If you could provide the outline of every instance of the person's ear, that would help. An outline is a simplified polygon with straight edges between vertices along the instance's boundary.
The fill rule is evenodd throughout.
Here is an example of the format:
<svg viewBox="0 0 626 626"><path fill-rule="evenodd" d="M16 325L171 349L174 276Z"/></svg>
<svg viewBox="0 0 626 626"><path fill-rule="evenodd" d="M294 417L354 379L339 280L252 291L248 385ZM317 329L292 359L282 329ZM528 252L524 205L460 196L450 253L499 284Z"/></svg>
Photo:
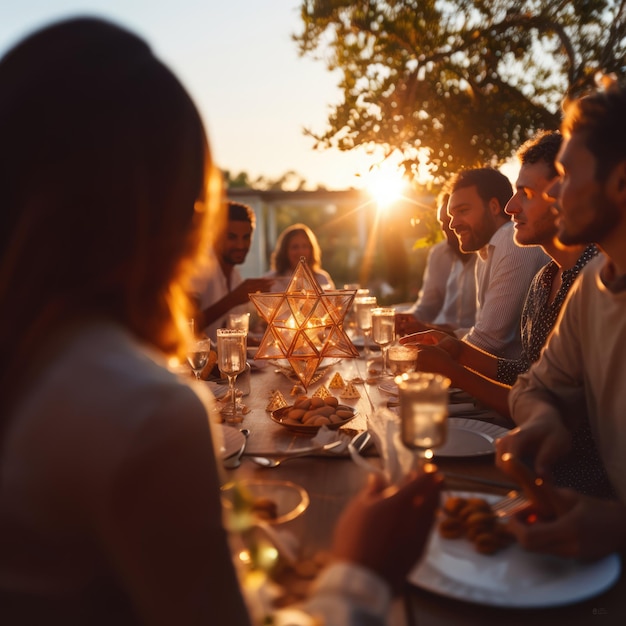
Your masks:
<svg viewBox="0 0 626 626"><path fill-rule="evenodd" d="M489 200L488 207L490 212L493 217L497 217L503 215L503 210L501 205L497 198L494 197Z"/></svg>
<svg viewBox="0 0 626 626"><path fill-rule="evenodd" d="M611 173L607 182L607 191L610 197L614 199L618 205L626 211L626 158L616 165Z"/></svg>

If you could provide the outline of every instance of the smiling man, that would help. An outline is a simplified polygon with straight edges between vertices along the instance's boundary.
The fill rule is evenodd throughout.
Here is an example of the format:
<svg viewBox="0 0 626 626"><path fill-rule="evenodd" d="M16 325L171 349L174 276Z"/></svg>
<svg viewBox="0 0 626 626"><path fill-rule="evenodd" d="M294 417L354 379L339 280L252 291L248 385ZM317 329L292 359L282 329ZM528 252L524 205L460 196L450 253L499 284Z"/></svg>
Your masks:
<svg viewBox="0 0 626 626"><path fill-rule="evenodd" d="M600 499L557 490L550 494L557 506L554 519L533 524L512 523L511 527L524 548L579 558L596 558L626 547L626 386L623 381L626 363L626 195L626 88L615 86L577 100L567 108L563 128L565 140L558 157L559 180L551 187L550 194L559 196L560 208L557 224L559 241L567 245L596 243L603 253L589 263L572 289L562 314L538 362L525 374L520 376L510 395L511 414L519 427L498 442L498 461L505 452L534 458L535 469L540 476L548 477L554 464L572 449L571 432L588 420L608 475L617 493L617 499Z"/></svg>
<svg viewBox="0 0 626 626"><path fill-rule="evenodd" d="M226 315L230 312L243 312L249 309L249 294L260 291L265 292L270 290L273 282L270 278L253 278L244 280L236 266L244 263L251 246L256 219L252 208L242 203L228 202L228 219L213 243L213 253L215 257L210 265L210 272L198 289L198 300L200 311L195 319L196 328L202 330L215 342L217 329L226 325Z"/></svg>
<svg viewBox="0 0 626 626"><path fill-rule="evenodd" d="M451 218L450 226L459 240L461 252L477 252L476 271L477 311L475 324L463 338L467 342L498 357L516 359L521 355L520 320L523 304L531 282L536 272L550 260L540 247L518 247L514 240L513 224L504 209L513 194L512 186L506 177L497 170L489 168L477 168L460 172L451 180L448 213Z"/></svg>

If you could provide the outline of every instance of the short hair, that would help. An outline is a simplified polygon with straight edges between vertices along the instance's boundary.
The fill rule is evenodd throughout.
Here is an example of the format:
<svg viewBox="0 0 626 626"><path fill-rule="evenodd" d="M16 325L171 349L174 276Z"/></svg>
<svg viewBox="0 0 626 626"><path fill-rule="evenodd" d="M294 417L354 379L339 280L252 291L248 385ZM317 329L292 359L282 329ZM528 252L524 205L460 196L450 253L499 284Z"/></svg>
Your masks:
<svg viewBox="0 0 626 626"><path fill-rule="evenodd" d="M453 176L447 188L450 195L463 188L475 186L479 196L486 206L492 198L498 199L501 209L502 216L510 217L504 211L505 206L513 195L513 191L512 184L506 176L496 169L487 167L462 170Z"/></svg>
<svg viewBox="0 0 626 626"><path fill-rule="evenodd" d="M616 165L626 158L626 86L615 83L604 91L597 91L572 102L565 108L565 116L562 125L562 131L565 137L575 134L584 134L584 142L587 148L593 155L597 164L595 175L597 180L601 182L605 181Z"/></svg>
<svg viewBox="0 0 626 626"><path fill-rule="evenodd" d="M522 165L529 164L543 163L547 165L550 173L550 178L554 178L559 174L555 166L555 162L563 140L561 133L557 131L540 131L537 135L523 144L517 151L517 157Z"/></svg>
<svg viewBox="0 0 626 626"><path fill-rule="evenodd" d="M254 231L256 223L256 217L254 211L250 206L240 202L230 201L228 203L228 221L244 221L249 223Z"/></svg>

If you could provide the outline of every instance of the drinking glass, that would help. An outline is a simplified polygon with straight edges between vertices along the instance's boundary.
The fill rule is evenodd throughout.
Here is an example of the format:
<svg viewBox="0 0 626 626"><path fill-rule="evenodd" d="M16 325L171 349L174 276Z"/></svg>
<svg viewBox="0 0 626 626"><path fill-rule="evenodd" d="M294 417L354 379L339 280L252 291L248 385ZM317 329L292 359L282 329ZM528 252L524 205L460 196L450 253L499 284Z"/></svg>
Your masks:
<svg viewBox="0 0 626 626"><path fill-rule="evenodd" d="M236 422L241 420L243 416L238 416L235 387L235 383L237 376L245 370L247 355L247 332L239 329L217 329L217 342L218 364L219 369L228 379L231 402L231 406L223 408L222 412L228 421Z"/></svg>
<svg viewBox="0 0 626 626"><path fill-rule="evenodd" d="M200 380L200 374L208 361L211 348L211 342L209 338L198 338L193 341L187 353L187 360L197 380Z"/></svg>
<svg viewBox="0 0 626 626"><path fill-rule="evenodd" d="M371 310L377 306L377 301L375 296L361 296L357 295L354 300L354 304L353 305L355 309L357 325L363 334L364 340L364 355L369 357L369 338L371 334L372 324L372 319Z"/></svg>
<svg viewBox="0 0 626 626"><path fill-rule="evenodd" d="M229 329L236 329L243 330L247 332L249 331L249 327L250 313L246 312L244 313L229 313L227 320L227 325Z"/></svg>
<svg viewBox="0 0 626 626"><path fill-rule="evenodd" d="M403 445L416 452L416 463L421 464L433 457L433 449L444 444L447 438L448 392L451 380L439 374L427 372L413 372L403 374L395 378L398 388L401 425L401 437Z"/></svg>
<svg viewBox="0 0 626 626"><path fill-rule="evenodd" d="M414 345L406 345L395 343L388 348L387 356L388 366L391 374L395 376L407 373L414 372L416 368L419 348Z"/></svg>
<svg viewBox="0 0 626 626"><path fill-rule="evenodd" d="M387 352L389 345L395 340L395 310L392 308L382 308L378 307L371 310L372 328L372 338L375 343L381 347L383 361L382 376L389 376L387 365Z"/></svg>

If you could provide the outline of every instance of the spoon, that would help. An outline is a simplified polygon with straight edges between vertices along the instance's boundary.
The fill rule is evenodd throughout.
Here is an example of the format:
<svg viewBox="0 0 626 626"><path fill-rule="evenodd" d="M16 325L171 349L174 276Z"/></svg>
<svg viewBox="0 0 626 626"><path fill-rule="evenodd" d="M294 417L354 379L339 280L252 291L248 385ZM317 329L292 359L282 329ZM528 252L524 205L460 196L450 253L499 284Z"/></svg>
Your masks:
<svg viewBox="0 0 626 626"><path fill-rule="evenodd" d="M234 454L227 458L223 460L223 464L225 468L230 469L234 469L238 468L241 464L241 458L245 450L247 444L247 440L250 434L250 429L244 428L239 430L244 436L244 440L239 450Z"/></svg>
<svg viewBox="0 0 626 626"><path fill-rule="evenodd" d="M342 444L342 441L335 441L321 446L311 447L295 451L285 455L271 458L260 456L249 456L247 458L257 464L267 468L272 468L276 467L285 461L295 458L309 455L313 455L320 452L331 450Z"/></svg>

